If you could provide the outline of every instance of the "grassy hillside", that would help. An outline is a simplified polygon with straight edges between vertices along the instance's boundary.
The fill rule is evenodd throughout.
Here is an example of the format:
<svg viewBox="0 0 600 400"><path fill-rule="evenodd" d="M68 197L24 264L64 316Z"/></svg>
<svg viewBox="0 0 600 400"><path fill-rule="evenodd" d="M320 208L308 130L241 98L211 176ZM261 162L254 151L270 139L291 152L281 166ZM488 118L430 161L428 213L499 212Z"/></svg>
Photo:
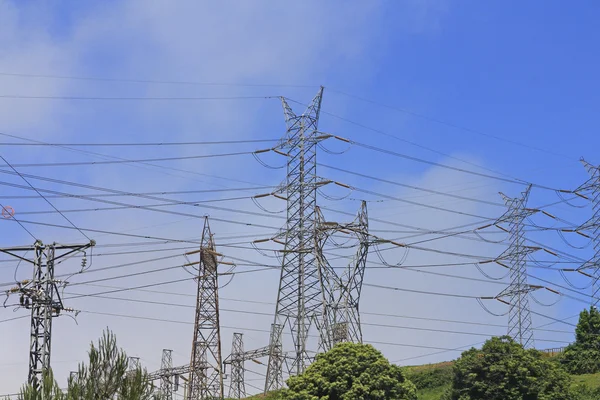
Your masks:
<svg viewBox="0 0 600 400"><path fill-rule="evenodd" d="M452 379L452 362L444 362L442 363L405 367L404 369L408 377L418 388L418 400L440 400L444 392L450 387ZM590 390L600 390L600 373L596 374L573 376L573 387L584 386ZM278 400L277 393L271 393L266 396L260 395L250 397L249 399L258 400ZM587 400L587 397L582 397L582 400ZM596 397L589 397L591 399L596 399Z"/></svg>

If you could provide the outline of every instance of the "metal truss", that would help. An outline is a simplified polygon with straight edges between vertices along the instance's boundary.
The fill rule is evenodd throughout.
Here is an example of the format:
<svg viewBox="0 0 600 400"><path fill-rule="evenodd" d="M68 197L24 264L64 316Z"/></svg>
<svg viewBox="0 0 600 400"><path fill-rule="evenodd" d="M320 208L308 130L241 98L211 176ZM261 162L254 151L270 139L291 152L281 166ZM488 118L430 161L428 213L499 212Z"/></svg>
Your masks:
<svg viewBox="0 0 600 400"><path fill-rule="evenodd" d="M508 208L507 212L496 221L495 225L509 234L509 248L499 256L497 260L499 264L507 266L510 271L510 285L495 298L509 304L508 335L526 348L534 347L534 340L529 301L529 293L541 287L530 285L527 282L526 259L527 255L539 249L525 245L523 220L539 210L526 208L531 186L530 184L527 189L517 198L510 198L501 193Z"/></svg>
<svg viewBox="0 0 600 400"><path fill-rule="evenodd" d="M33 265L33 275L32 280L18 282L18 286L10 289L7 294L19 294L21 306L31 310L30 339L28 383L34 387L40 389L43 382L42 376L44 372L50 369L51 354L52 324L53 318L59 316L62 311L75 311L64 306L60 294L59 287L64 283L54 278L55 264L57 260L64 260L76 253L84 252L95 245L95 241L85 244L63 245L55 243L45 246L41 241L37 240L33 246L28 246L8 248L1 248L0 252L10 255ZM33 251L34 255L33 261L19 254Z"/></svg>
<svg viewBox="0 0 600 400"><path fill-rule="evenodd" d="M328 351L339 342L347 342L362 343L362 332L360 322L359 305L370 240L368 229L367 203L363 201L356 219L351 223L343 225L326 221L321 212L317 210L318 232L317 236L318 248L318 257L324 308L324 316L321 329L321 351ZM323 249L328 237L336 232L356 236L359 242L357 252L344 270L339 274L331 267L323 253Z"/></svg>
<svg viewBox="0 0 600 400"><path fill-rule="evenodd" d="M577 269L580 271L591 270L591 273L587 272L585 274L592 277L592 306L597 308L600 301L600 208L600 166L595 166L588 163L582 159L582 163L590 175L590 178L577 192L583 191L592 204L592 217L576 230L579 231L587 231L593 242L594 255L586 262Z"/></svg>
<svg viewBox="0 0 600 400"><path fill-rule="evenodd" d="M205 217L200 249L186 254L200 254L200 261L187 265L198 265L197 290L197 302L190 364L192 368L189 377L188 400L209 399L221 399L223 395L223 379L220 330L218 302L218 256L209 224L208 217Z"/></svg>
<svg viewBox="0 0 600 400"><path fill-rule="evenodd" d="M229 398L234 399L240 399L246 397L246 392L244 378L244 356L243 333L234 333L233 337L231 355L229 359L231 366L229 394Z"/></svg>
<svg viewBox="0 0 600 400"><path fill-rule="evenodd" d="M173 367L172 356L172 350L163 349L162 353L161 364L161 370L162 374L161 377L160 386L161 400L173 400L173 385L172 376L170 375L170 371Z"/></svg>
<svg viewBox="0 0 600 400"><path fill-rule="evenodd" d="M224 360L224 365L231 365L231 373L229 397L233 399L240 399L246 395L245 388L245 367L244 365L245 361L253 361L258 362L257 360L264 357L269 357L279 363L278 365L282 363L285 357L282 353L281 335L282 331L282 327L276 324L272 324L270 345L255 350L244 351L243 340L243 333L234 333L231 355ZM274 387L279 387L283 384L281 376L272 376L276 381L270 384ZM281 371L281 367L277 370Z"/></svg>
<svg viewBox="0 0 600 400"><path fill-rule="evenodd" d="M139 357L128 357L128 370L129 372L134 371L140 368L141 366Z"/></svg>
<svg viewBox="0 0 600 400"><path fill-rule="evenodd" d="M314 237L315 227L317 188L324 183L316 176L316 166L317 144L321 139L317 130L323 91L322 87L316 96L303 114L296 116L284 98L282 101L287 129L287 135L274 150L287 155L287 180L281 191L287 202L287 220L285 230L275 238L285 243L274 323L291 332L294 349L289 372L291 376L301 374L312 359L307 348L307 338L311 326L317 325L322 315L322 298ZM273 352L270 356L267 370L266 391L281 388L282 365L281 358ZM272 335L270 344L273 351L276 347L272 341L281 339Z"/></svg>

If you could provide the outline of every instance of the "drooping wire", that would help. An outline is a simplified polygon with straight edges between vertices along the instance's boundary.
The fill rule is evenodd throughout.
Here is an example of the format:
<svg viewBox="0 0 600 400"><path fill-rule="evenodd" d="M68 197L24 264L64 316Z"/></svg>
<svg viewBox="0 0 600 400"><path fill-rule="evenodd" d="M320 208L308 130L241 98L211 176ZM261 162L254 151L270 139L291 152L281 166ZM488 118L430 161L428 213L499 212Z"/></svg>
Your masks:
<svg viewBox="0 0 600 400"><path fill-rule="evenodd" d="M317 145L320 149L329 154L335 155L339 155L344 154L349 151L352 147L352 143L349 144L347 148L341 151L334 151L330 150L320 142Z"/></svg>
<svg viewBox="0 0 600 400"><path fill-rule="evenodd" d="M573 204L570 203L570 199L565 198L562 194L560 190L555 190L555 192L557 196L564 203L571 207L576 208L580 208L578 209L584 208L588 206L588 204L585 204L580 206Z"/></svg>
<svg viewBox="0 0 600 400"><path fill-rule="evenodd" d="M387 262L381 253L379 246L380 245L376 243L373 247L377 256L381 262L385 265L389 267L396 268L401 267L401 266L406 260L408 256L410 250L411 249L407 247L403 248L405 249L403 256L401 257L399 262L395 264L391 264Z"/></svg>
<svg viewBox="0 0 600 400"><path fill-rule="evenodd" d="M483 301L479 298L477 298L477 301L481 308L488 313L493 316L499 317L507 315L509 312L510 311L506 311L505 313L498 314L493 312L484 305Z"/></svg>
<svg viewBox="0 0 600 400"><path fill-rule="evenodd" d="M588 248L593 242L590 238L590 240L588 240L587 244L586 244L582 246L576 246L570 243L565 236L561 230L557 230L557 232L562 241L570 247L575 249L580 250Z"/></svg>
<svg viewBox="0 0 600 400"><path fill-rule="evenodd" d="M530 296L534 302L541 306L546 307L551 307L557 304L563 299L563 298L562 294L559 295L557 300L554 303L548 304L543 303L536 298L533 293L530 293Z"/></svg>
<svg viewBox="0 0 600 400"><path fill-rule="evenodd" d="M265 212L267 213L276 214L280 214L285 212L286 210L285 208L277 211L268 210L266 207L262 206L259 202L255 197L251 197L252 202L260 209Z"/></svg>
<svg viewBox="0 0 600 400"><path fill-rule="evenodd" d="M590 282L586 285L582 287L579 287L573 284L567 277L565 272L561 269L559 272L563 279L568 285L574 289L579 290L585 290L591 287L593 283L594 282L590 280Z"/></svg>
<svg viewBox="0 0 600 400"><path fill-rule="evenodd" d="M510 271L508 271L505 275L498 278L492 276L485 272L480 265L480 263L473 263L481 274L487 278L491 280L498 281L506 279L510 274Z"/></svg>
<svg viewBox="0 0 600 400"><path fill-rule="evenodd" d="M260 163L263 166L269 169L281 169L286 167L286 164L284 164L280 166L274 166L270 165L263 161L262 160L256 153L257 152L252 152L252 154L256 161Z"/></svg>
<svg viewBox="0 0 600 400"><path fill-rule="evenodd" d="M352 194L354 190L351 188L348 192L348 193L344 195L339 197L335 197L327 194L322 190L319 188L318 187L317 191L322 197L328 200L333 201L341 201L346 199Z"/></svg>

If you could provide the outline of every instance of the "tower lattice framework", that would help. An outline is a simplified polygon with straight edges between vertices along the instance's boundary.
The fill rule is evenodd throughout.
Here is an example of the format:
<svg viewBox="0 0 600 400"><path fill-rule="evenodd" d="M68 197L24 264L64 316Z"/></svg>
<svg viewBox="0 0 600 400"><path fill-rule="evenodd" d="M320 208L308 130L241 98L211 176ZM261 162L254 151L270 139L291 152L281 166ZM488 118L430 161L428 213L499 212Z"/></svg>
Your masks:
<svg viewBox="0 0 600 400"><path fill-rule="evenodd" d="M321 333L321 346L323 351L328 351L339 342L347 342L362 343L362 333L360 321L359 307L360 297L370 242L368 227L367 203L363 200L361 207L355 220L348 224L326 222L319 208L317 212L318 230L318 259L320 266L322 284L324 312ZM354 235L358 240L358 247L355 254L347 266L339 273L330 265L323 253L328 236L335 233L341 233L347 235Z"/></svg>
<svg viewBox="0 0 600 400"><path fill-rule="evenodd" d="M317 131L323 91L322 87L303 114L296 116L284 98L282 101L287 129L287 135L275 149L279 152L285 152L288 158L287 165L287 179L282 191L287 199L287 220L285 230L277 237L285 243L274 323L290 333L294 347L289 356L291 363L288 368L290 375L302 374L312 357L307 350L307 337L311 326L318 325L322 314L322 299L314 235L315 229L317 188L324 183L317 177L316 170L317 143L322 140ZM269 358L265 391L277 389L281 386L282 364L281 355L273 353ZM272 335L271 340L277 340L277 335ZM277 346L270 346L275 350Z"/></svg>
<svg viewBox="0 0 600 400"><path fill-rule="evenodd" d="M538 288L527 284L526 256L538 249L525 245L524 228L524 219L538 211L526 207L531 188L530 184L520 197L510 198L501 194L508 208L507 212L497 220L495 225L509 233L509 246L506 251L499 256L498 263L507 266L510 271L510 285L497 296L498 300L508 299L509 309L508 335L523 346L529 348L534 346L534 340L529 300L529 293Z"/></svg>
<svg viewBox="0 0 600 400"><path fill-rule="evenodd" d="M200 249L186 254L200 254L200 261L188 264L198 264L197 291L197 301L190 367L188 400L221 399L223 395L223 380L220 329L218 303L218 254L216 250L208 219L206 216L204 223Z"/></svg>
<svg viewBox="0 0 600 400"><path fill-rule="evenodd" d="M167 372L173 368L172 355L172 350L163 349L162 353L161 364L161 371L162 373L161 377L160 384L161 400L173 400L173 386L172 377Z"/></svg>
<svg viewBox="0 0 600 400"><path fill-rule="evenodd" d="M578 231L587 231L593 242L594 255L578 269L582 271L587 270L592 272L585 272L592 277L592 306L597 308L600 301L600 208L600 166L595 166L588 163L584 160L581 160L591 178L576 192L584 192L586 196L592 204L592 217L586 222L578 228Z"/></svg>
<svg viewBox="0 0 600 400"><path fill-rule="evenodd" d="M232 399L240 399L246 397L246 392L244 378L244 356L243 333L234 333L233 336L232 347L230 359L231 367L231 373L229 392L228 397Z"/></svg>
<svg viewBox="0 0 600 400"><path fill-rule="evenodd" d="M95 245L94 241L84 244L67 245L54 243L50 245L45 245L38 239L33 246L26 246L0 249L0 252L10 255L33 265L33 278L29 280L18 282L18 286L9 290L9 294L19 294L21 306L31 310L29 362L28 383L39 390L43 386L43 373L51 368L52 320L64 311L74 311L64 306L60 295L59 286L63 283L54 278L55 264L57 260L62 261L75 253L84 252ZM33 252L34 256L33 261L24 257L29 252Z"/></svg>

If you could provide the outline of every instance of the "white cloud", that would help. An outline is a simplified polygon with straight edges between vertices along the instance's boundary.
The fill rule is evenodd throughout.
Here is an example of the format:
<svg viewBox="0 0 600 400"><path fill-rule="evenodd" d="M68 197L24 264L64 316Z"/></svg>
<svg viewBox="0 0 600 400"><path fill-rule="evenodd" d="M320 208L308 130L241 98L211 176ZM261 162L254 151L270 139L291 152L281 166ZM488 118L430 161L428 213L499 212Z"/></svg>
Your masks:
<svg viewBox="0 0 600 400"><path fill-rule="evenodd" d="M331 78L332 72L343 77L346 65L365 65L360 80L377 75L369 60L369 45L381 35L376 26L384 11L376 2L329 3L221 2L179 2L176 8L171 2L134 0L125 2L104 2L68 23L37 14L39 25L72 24L59 39L48 28L25 32L19 22L25 11L10 1L0 2L0 71L65 75L120 77L226 83L304 83L317 85ZM5 100L0 100L0 130L53 141L104 141L205 140L219 138L280 137L284 128L279 103L273 102L87 102ZM54 322L53 355L57 377L62 382L84 356L88 346L107 324L117 333L120 344L132 355L139 355L151 369L159 366L161 348L175 349L175 363L187 363L192 326L81 314L78 326L65 317ZM284 94L305 102L312 97L317 89L216 87L191 85L165 85L0 77L3 94L108 96L222 96ZM186 179L126 166L61 169L50 168L28 172L128 191L161 191L215 187L198 181L206 178L189 174ZM128 210L114 213L93 212L67 214L78 226L166 237L198 237L203 221L185 217ZM447 315L457 319L488 320L475 303L364 289L363 310L426 316ZM3 347L0 384L4 392L16 392L27 373L28 318L0 325L0 337L7 338L11 348ZM428 290L441 287L445 292L490 292L501 285L487 286L406 271L369 270L365 281ZM207 162L184 162L170 165L198 172L274 184L283 179L284 170L269 172L249 158ZM193 309L121 302L105 299L85 299L68 304L82 309L192 322ZM412 225L439 229L464 223L465 218L388 202L371 208L371 216ZM270 271L238 276L223 292L222 296L270 302L275 300L278 274ZM478 338L430 334L365 327L366 340L407 342L444 347L476 342ZM474 179L434 169L422 176L390 177L426 187L452 190L475 186L468 195L488 199L495 187L480 188ZM225 148L211 149L92 149L128 158L135 158L229 151ZM440 17L437 1L422 9L420 1L404 8L403 18L418 22L410 33L422 32L431 17L434 27ZM200 215L207 211L214 217L281 227L282 220L180 206L169 209ZM268 329L272 317L228 312L223 314L223 326ZM52 152L27 151L11 154L11 158L23 162L90 159L55 148ZM125 287L187 277L183 270L170 270L165 272L100 283ZM76 282L175 265L182 259L173 259L71 278ZM429 195L418 200L480 214L491 211L476 204ZM493 250L476 242L453 240L434 247L459 252L485 254ZM115 296L194 305L193 297L127 292ZM213 222L216 239L266 230ZM161 256L150 253L96 258L94 268ZM46 233L45 240L82 241L78 232L31 227L37 233ZM277 260L260 257L255 251L222 246L223 253L275 265ZM223 300L223 307L271 313L274 307ZM381 347L389 358L396 359L422 354L424 350ZM406 263L433 263L446 258L411 251ZM246 348L266 345L267 333L245 332ZM108 206L73 200L53 200L60 209ZM164 291L194 293L193 282L155 288ZM69 192L89 193L93 190L36 182L40 186ZM261 212L247 200L217 205ZM99 244L136 241L93 234ZM438 268L430 271L477 277L472 269L466 272ZM71 292L101 292L109 288L72 286ZM18 204L18 210L41 209L42 201ZM234 329L225 327L222 338L226 353ZM12 281L12 268L0 270L2 281ZM113 199L145 205L145 199ZM396 196L416 196L415 192L397 191ZM42 220L68 224L58 216ZM371 223L372 229L391 229L383 224ZM245 239L223 239L222 243L238 243ZM75 263L63 267L73 272L79 266ZM119 248L103 248L97 252L119 251ZM185 200L201 200L201 196L186 196ZM375 187L385 193L393 192L389 188ZM365 321L382 321L365 315ZM343 209L354 212L355 204ZM184 173L168 171L180 177Z"/></svg>

